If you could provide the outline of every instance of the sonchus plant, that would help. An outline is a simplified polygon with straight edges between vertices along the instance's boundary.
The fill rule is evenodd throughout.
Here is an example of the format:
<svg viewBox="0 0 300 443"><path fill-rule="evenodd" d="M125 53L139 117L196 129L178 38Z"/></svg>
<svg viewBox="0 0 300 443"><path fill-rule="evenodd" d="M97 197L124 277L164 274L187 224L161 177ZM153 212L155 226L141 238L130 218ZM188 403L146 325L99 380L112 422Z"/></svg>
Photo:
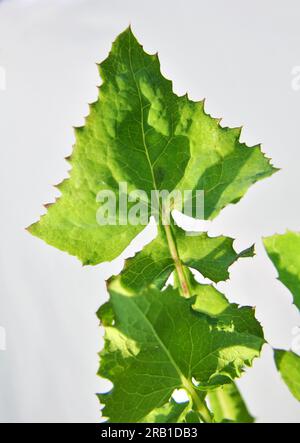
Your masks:
<svg viewBox="0 0 300 443"><path fill-rule="evenodd" d="M152 214L157 222L157 237L140 252L127 261L121 274L108 280L109 301L101 306L97 314L105 330L105 344L100 356L99 375L114 383L111 392L99 394L103 417L112 422L253 422L235 382L260 354L264 341L263 329L256 319L254 309L230 303L213 284L228 279L230 266L240 258L253 256L253 247L237 252L233 247L233 239L224 236L211 237L205 232L195 235L178 228L169 213L174 209L189 208L189 215L204 219L214 219L226 205L238 202L252 184L273 174L276 170L261 151L260 146L249 147L239 141L241 129L220 127L220 121L205 113L204 102L193 102L187 95L177 96L172 89L172 83L161 75L158 56L145 53L129 28L117 38L107 59L98 66L102 80L98 100L91 105L84 127L76 128L76 141L73 153L68 159L72 167L69 178L58 185L61 196L38 222L29 227L30 232L50 244L79 258L84 264L95 265L116 258L142 230ZM172 396L176 389L185 389L188 400L178 404ZM199 271L212 284L198 284L192 271ZM160 197L166 193L173 196L168 212ZM281 354L277 354L278 365L289 364ZM198 210L199 194L203 200L202 210ZM167 284L172 273L174 282L172 286Z"/></svg>

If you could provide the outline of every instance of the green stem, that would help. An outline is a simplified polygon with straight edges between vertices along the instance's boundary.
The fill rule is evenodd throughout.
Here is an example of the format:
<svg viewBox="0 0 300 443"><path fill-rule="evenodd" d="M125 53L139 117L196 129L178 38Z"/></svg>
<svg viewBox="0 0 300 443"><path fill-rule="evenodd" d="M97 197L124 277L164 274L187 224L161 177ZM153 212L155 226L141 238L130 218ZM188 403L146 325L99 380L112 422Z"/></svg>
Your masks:
<svg viewBox="0 0 300 443"><path fill-rule="evenodd" d="M191 295L187 279L184 270L182 263L179 257L175 240L172 232L171 225L164 225L164 227L168 244L171 256L174 262L179 281L183 296L187 298L189 298Z"/></svg>
<svg viewBox="0 0 300 443"><path fill-rule="evenodd" d="M171 225L164 225L167 241L171 256L173 259L175 266L180 286L183 296L187 298L191 297L191 293L184 269L178 253L176 242L173 234ZM201 398L191 382L184 377L183 376L182 383L184 388L189 395L193 403L194 408L199 414L202 420L207 423L212 423L212 417L211 413L208 408L205 401Z"/></svg>
<svg viewBox="0 0 300 443"><path fill-rule="evenodd" d="M206 404L205 400L201 399L199 395L199 394L189 380L185 379L181 381L183 381L183 385L190 397L193 403L194 409L194 410L198 412L202 420L206 423L212 423L212 415Z"/></svg>

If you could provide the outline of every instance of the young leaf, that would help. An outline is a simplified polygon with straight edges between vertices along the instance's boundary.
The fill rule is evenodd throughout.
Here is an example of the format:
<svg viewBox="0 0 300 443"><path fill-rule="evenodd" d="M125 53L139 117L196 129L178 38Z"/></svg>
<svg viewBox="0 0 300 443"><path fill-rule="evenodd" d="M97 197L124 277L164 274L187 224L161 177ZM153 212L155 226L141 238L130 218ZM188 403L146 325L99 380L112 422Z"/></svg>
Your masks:
<svg viewBox="0 0 300 443"><path fill-rule="evenodd" d="M277 234L263 239L263 241L267 252L278 272L278 278L291 292L294 298L294 303L300 310L300 233L289 231L282 235Z"/></svg>
<svg viewBox="0 0 300 443"><path fill-rule="evenodd" d="M254 419L249 412L245 403L235 383L233 381L232 383L226 384L215 390L210 392L208 396L209 400L214 416L214 420L220 423L225 421L229 421L237 423L253 423Z"/></svg>
<svg viewBox="0 0 300 443"><path fill-rule="evenodd" d="M109 190L115 194L117 206L120 202L118 191L119 182L127 182L128 191L143 190L149 198L152 190L203 190L205 198L205 218L214 218L226 204L237 202L254 182L271 175L275 170L262 153L259 146L251 148L239 142L240 129L221 128L218 121L204 112L204 102L194 102L186 96L179 97L173 93L171 82L162 76L157 55L146 54L129 28L116 39L108 57L99 67L103 83L100 89L98 101L92 105L85 126L76 130L76 142L73 154L69 160L72 167L70 178L62 182L58 187L62 194L58 201L49 207L47 212L40 220L29 228L30 232L56 247L77 256L83 263L92 265L116 258L144 226L121 223L117 216L113 224L99 226L96 220L96 212L102 204L96 201L99 190Z"/></svg>
<svg viewBox="0 0 300 443"><path fill-rule="evenodd" d="M275 361L277 368L290 391L296 399L300 401L300 357L292 351L274 350L275 357Z"/></svg>
<svg viewBox="0 0 300 443"><path fill-rule="evenodd" d="M101 354L101 363L99 375L112 381L114 386L111 392L99 395L100 401L104 404L103 415L113 422L136 422L162 406L169 400L174 390L178 388L186 389L193 403L194 409L202 414L203 403L201 399L199 389L212 389L239 376L246 365L251 365L253 359L259 355L264 341L262 331L252 311L245 316L244 312L229 304L224 297L224 305L218 316L210 317L209 311L202 312L201 288L196 296L190 299L183 298L176 289L168 288L162 292L151 287L137 295L125 291L120 284L118 279L113 279L109 284L110 304L114 313L114 319L105 329L105 346ZM105 319L110 318L109 309L105 309ZM231 317L226 316L229 308ZM210 296L214 297L213 290Z"/></svg>
<svg viewBox="0 0 300 443"><path fill-rule="evenodd" d="M251 247L239 253L234 250L233 245L234 240L228 237L221 236L217 237L209 237L207 233L190 233L183 230L177 226L173 226L174 235L179 255L181 260L184 265L198 270L203 276L215 282L218 282L229 278L228 268L238 259L244 257L253 257L255 248ZM134 257L126 261L126 265L121 275L121 280L123 285L136 290L149 285L155 283L157 287L163 287L169 276L175 269L174 261L170 253L163 229L159 228L158 236L140 252Z"/></svg>

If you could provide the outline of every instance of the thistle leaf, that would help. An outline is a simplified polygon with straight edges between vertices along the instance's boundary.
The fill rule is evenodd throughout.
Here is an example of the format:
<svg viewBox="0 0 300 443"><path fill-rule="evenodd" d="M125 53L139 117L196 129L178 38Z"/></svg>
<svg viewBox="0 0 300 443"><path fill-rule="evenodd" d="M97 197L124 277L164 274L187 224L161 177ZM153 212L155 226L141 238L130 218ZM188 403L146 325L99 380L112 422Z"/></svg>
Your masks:
<svg viewBox="0 0 300 443"><path fill-rule="evenodd" d="M291 292L293 296L293 301L296 307L300 308L300 233L289 231L282 235L277 234L263 239L264 245L269 256L278 272L278 278ZM274 357L277 368L286 384L293 395L300 401L300 357L292 351L274 350Z"/></svg>
<svg viewBox="0 0 300 443"><path fill-rule="evenodd" d="M93 265L116 258L144 227L123 222L133 205L128 205L125 215L120 209L119 182L126 182L128 192L140 190L144 192L149 203L151 191L171 190L187 191L203 190L205 199L204 218L213 218L228 204L237 202L254 182L271 175L275 170L262 153L259 146L249 147L239 141L240 129L221 128L218 120L211 117L204 111L204 102L195 102L184 96L179 97L172 91L172 83L162 76L157 55L148 55L128 28L115 40L108 58L98 66L103 82L99 90L99 98L90 108L90 114L86 120L85 126L76 130L76 143L69 161L72 167L69 177L58 186L61 196L38 222L29 227L30 232L48 243L77 257L85 264ZM116 216L111 224L99 225L96 218L97 211L103 207L103 202L97 202L98 193L103 190L112 192L116 197Z"/></svg>
<svg viewBox="0 0 300 443"><path fill-rule="evenodd" d="M292 292L294 303L300 310L300 233L289 231L282 235L277 234L270 237L264 238L263 242L269 257L272 261L278 272L278 279Z"/></svg>
<svg viewBox="0 0 300 443"><path fill-rule="evenodd" d="M275 350L275 361L277 368L290 391L299 402L300 400L300 356L291 351Z"/></svg>
<svg viewBox="0 0 300 443"><path fill-rule="evenodd" d="M184 299L176 289L168 288L162 292L154 288L149 288L137 295L124 289L121 285L119 279L112 279L109 285L110 303L114 313L114 320L111 325L105 327L105 346L101 354L101 362L99 375L110 380L115 387L108 393L99 395L100 401L104 404L103 415L113 422L135 422L141 420L156 409L164 406L169 400L174 390L180 388L186 389L192 400L195 395L201 395L201 391L213 389L240 376L246 366L250 366L254 358L259 356L261 348L264 342L262 330L255 318L253 310L247 312L228 302L223 295L223 308L211 317L201 285L195 297ZM210 296L219 305L220 292L212 289ZM106 321L108 309L104 309Z"/></svg>

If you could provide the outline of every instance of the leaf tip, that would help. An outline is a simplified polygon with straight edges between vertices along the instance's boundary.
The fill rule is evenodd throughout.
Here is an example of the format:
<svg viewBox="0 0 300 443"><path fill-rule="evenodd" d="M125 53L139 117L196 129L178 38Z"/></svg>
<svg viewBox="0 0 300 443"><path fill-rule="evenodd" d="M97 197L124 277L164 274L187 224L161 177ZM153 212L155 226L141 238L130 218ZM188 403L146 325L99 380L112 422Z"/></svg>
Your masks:
<svg viewBox="0 0 300 443"><path fill-rule="evenodd" d="M26 231L30 233L31 233L31 229L32 225L33 224L29 225L24 228L25 230Z"/></svg>
<svg viewBox="0 0 300 443"><path fill-rule="evenodd" d="M72 158L72 154L71 154L67 156L66 155L65 160L68 162L70 162Z"/></svg>
<svg viewBox="0 0 300 443"><path fill-rule="evenodd" d="M42 205L46 208L44 209L48 209L51 205L52 207L53 203L46 203Z"/></svg>

